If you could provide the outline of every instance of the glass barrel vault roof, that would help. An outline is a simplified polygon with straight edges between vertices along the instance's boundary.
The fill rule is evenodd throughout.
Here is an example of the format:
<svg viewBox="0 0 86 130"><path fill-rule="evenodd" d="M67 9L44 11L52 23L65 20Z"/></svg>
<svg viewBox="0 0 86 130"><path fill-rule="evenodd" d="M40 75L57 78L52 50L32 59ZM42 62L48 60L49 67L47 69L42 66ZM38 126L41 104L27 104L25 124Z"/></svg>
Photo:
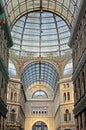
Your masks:
<svg viewBox="0 0 86 130"><path fill-rule="evenodd" d="M68 26L64 20L60 17L55 14L48 12L44 12L38 11L40 12L32 12L25 15L18 20L15 24L12 29L12 36L14 44L14 45L11 49L12 53L13 53L20 56L27 56L32 54L34 57L38 57L40 54L42 57L46 57L48 55L53 54L53 56L57 56L64 55L66 53L70 52L70 49L68 45L67 46L69 39L70 35L70 31Z"/></svg>
<svg viewBox="0 0 86 130"><path fill-rule="evenodd" d="M58 79L59 81L59 76L57 72L57 71L53 65L47 62L34 62L29 64L24 68L24 69L22 73L21 79L23 84L24 87L25 85L25 88L29 87L33 85L40 84L42 84L50 86L51 86L54 90L57 84Z"/></svg>

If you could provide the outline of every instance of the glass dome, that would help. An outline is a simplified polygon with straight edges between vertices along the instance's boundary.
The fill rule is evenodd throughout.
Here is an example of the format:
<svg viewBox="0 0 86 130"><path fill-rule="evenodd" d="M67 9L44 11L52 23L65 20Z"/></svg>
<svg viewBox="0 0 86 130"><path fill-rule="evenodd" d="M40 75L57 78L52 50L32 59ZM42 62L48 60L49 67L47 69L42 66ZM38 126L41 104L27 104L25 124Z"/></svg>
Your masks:
<svg viewBox="0 0 86 130"><path fill-rule="evenodd" d="M13 27L11 32L14 44L10 51L11 52L16 55L20 56L24 56L33 55L33 57L38 57L41 55L42 57L46 57L51 54L54 56L59 56L64 55L67 53L71 52L70 47L69 49L68 43L70 35L70 31L68 26L64 20L60 17L55 14L50 12L39 11L37 12L32 12L25 15L18 20Z"/></svg>

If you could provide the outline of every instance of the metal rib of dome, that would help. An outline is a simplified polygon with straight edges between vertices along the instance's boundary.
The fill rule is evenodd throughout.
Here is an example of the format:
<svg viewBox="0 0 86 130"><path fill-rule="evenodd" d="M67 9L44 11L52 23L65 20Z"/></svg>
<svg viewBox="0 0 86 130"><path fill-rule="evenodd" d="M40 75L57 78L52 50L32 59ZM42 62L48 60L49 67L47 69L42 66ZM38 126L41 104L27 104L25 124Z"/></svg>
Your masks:
<svg viewBox="0 0 86 130"><path fill-rule="evenodd" d="M57 84L58 79L59 81L59 76L57 72L57 71L53 65L47 62L34 62L29 64L24 68L24 69L22 73L21 79L24 87L26 88L31 86L32 85L38 84L42 84L50 86L51 86L54 90Z"/></svg>
<svg viewBox="0 0 86 130"><path fill-rule="evenodd" d="M14 45L11 50L12 52L13 53L19 56L27 56L32 54L34 58L35 57L38 57L40 55L43 57L45 57L51 54L52 52L53 56L58 56L65 55L65 54L70 52L71 51L68 45L67 46L69 39L70 35L70 31L68 27L68 26L64 20L55 14L48 12L34 12L32 13L27 14L19 19L15 24L12 29L12 34Z"/></svg>

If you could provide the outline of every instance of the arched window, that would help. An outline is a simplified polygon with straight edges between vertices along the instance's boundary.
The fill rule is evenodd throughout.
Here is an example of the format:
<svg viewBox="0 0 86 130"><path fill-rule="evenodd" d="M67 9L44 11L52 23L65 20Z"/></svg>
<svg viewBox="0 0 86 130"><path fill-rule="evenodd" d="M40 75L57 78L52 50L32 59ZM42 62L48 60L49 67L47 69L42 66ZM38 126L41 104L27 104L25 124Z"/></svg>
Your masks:
<svg viewBox="0 0 86 130"><path fill-rule="evenodd" d="M11 92L11 100L13 100L13 92Z"/></svg>
<svg viewBox="0 0 86 130"><path fill-rule="evenodd" d="M32 98L48 98L48 96L46 92L42 90L38 90L33 93Z"/></svg>
<svg viewBox="0 0 86 130"><path fill-rule="evenodd" d="M83 94L85 91L85 79L84 72L82 72L82 84Z"/></svg>
<svg viewBox="0 0 86 130"><path fill-rule="evenodd" d="M84 124L86 128L86 108L84 111Z"/></svg>
<svg viewBox="0 0 86 130"><path fill-rule="evenodd" d="M16 114L14 109L12 109L10 115L10 117L11 123L15 123L16 121Z"/></svg>
<svg viewBox="0 0 86 130"><path fill-rule="evenodd" d="M11 60L9 60L9 64L8 68L9 76L13 76L12 77L16 76L16 70L15 66Z"/></svg>
<svg viewBox="0 0 86 130"><path fill-rule="evenodd" d="M65 94L64 92L63 97L64 103L66 100L66 92Z"/></svg>
<svg viewBox="0 0 86 130"><path fill-rule="evenodd" d="M70 99L70 92L67 92L67 98L69 102Z"/></svg>
<svg viewBox="0 0 86 130"><path fill-rule="evenodd" d="M32 130L48 130L47 124L43 123L45 122L39 121L37 122L32 126Z"/></svg>
<svg viewBox="0 0 86 130"><path fill-rule="evenodd" d="M81 95L81 91L80 82L80 78L78 76L78 91L77 95L78 93L78 97L79 99Z"/></svg>
<svg viewBox="0 0 86 130"><path fill-rule="evenodd" d="M82 113L80 113L80 128L84 127L83 126L82 115Z"/></svg>
<svg viewBox="0 0 86 130"><path fill-rule="evenodd" d="M68 109L66 109L64 116L64 121L70 121L71 119L71 114L70 114Z"/></svg>
<svg viewBox="0 0 86 130"><path fill-rule="evenodd" d="M14 96L14 100L16 103L17 99L17 93L15 91Z"/></svg>

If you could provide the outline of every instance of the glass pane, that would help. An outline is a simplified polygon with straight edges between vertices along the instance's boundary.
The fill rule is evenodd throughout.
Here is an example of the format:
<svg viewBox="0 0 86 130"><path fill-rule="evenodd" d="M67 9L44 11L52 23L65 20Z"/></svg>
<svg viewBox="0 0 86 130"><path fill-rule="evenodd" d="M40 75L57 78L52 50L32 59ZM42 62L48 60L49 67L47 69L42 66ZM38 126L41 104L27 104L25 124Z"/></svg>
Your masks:
<svg viewBox="0 0 86 130"><path fill-rule="evenodd" d="M27 87L31 87L29 86L35 84L33 83L38 83L39 81L40 85L42 83L47 84L53 88L56 87L57 82L59 78L59 76L56 69L55 69L53 65L47 62L35 62L31 64L28 64L25 68L22 73L22 79L21 77L24 86L27 88Z"/></svg>
<svg viewBox="0 0 86 130"><path fill-rule="evenodd" d="M22 53L19 53L20 56L23 56L23 54L27 56L30 53L34 54L33 55L33 57L39 56L41 54L42 57L44 57L48 55L48 53L51 53L56 56L57 55L58 57L61 53L60 52L61 50L65 50L67 48L70 49L68 46L68 42L70 37L70 31L68 26L64 20L60 17L54 14L49 12L44 12L45 11L41 12L35 12L29 13L20 18L15 24L12 29L12 32L11 32L14 44L14 47L13 45L12 50L16 50L15 45L16 44L20 45L20 48L17 48L18 51ZM64 46L64 44L62 48L62 45L65 38L65 44L66 48Z"/></svg>

